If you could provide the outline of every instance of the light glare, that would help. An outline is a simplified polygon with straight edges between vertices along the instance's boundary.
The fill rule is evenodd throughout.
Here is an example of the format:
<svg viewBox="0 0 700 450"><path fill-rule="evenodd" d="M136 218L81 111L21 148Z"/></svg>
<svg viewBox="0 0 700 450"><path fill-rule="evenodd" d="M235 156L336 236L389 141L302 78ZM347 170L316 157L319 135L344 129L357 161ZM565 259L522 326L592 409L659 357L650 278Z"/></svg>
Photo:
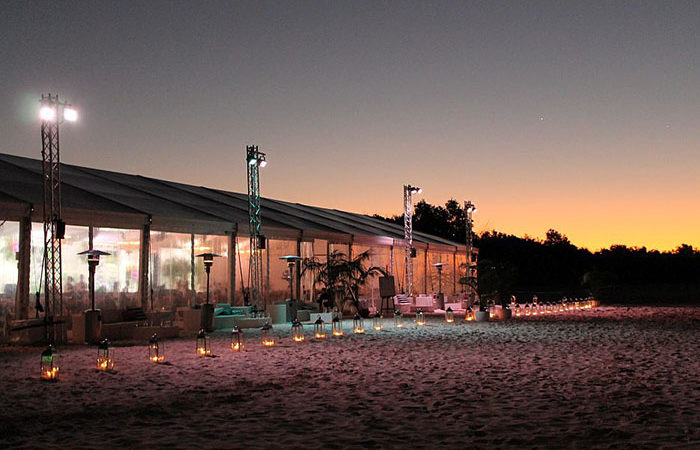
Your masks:
<svg viewBox="0 0 700 450"><path fill-rule="evenodd" d="M73 122L77 121L78 117L78 111L70 107L66 107L63 112L63 116L66 121Z"/></svg>
<svg viewBox="0 0 700 450"><path fill-rule="evenodd" d="M40 110L39 115L41 120L46 121L54 121L56 117L56 112L54 108L47 106L43 106Z"/></svg>
<svg viewBox="0 0 700 450"><path fill-rule="evenodd" d="M267 161L266 160L262 160L260 163L260 167L266 167L267 163Z"/></svg>

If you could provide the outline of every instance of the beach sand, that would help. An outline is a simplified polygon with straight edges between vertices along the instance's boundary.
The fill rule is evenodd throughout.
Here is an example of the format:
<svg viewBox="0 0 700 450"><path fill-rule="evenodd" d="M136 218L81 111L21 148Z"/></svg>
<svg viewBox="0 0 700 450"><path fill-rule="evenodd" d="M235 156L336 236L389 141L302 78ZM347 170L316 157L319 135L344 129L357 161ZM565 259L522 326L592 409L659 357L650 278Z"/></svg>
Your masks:
<svg viewBox="0 0 700 450"><path fill-rule="evenodd" d="M492 323L447 324L439 317L429 317L427 327L394 330L389 319L383 332L374 332L366 320L367 334L354 336L346 320L344 338L313 341L311 327L306 325L307 342L291 342L288 326L275 328L279 344L270 349L260 346L258 330L246 330L246 351L239 353L230 352L228 333L213 333L212 344L216 358L197 358L192 337L165 341L168 366L149 363L146 344L115 347L116 374L95 372L96 347L60 346L60 382L48 383L38 381L40 347L0 347L0 448L262 448L326 449L331 448L700 448L700 308L600 307L592 310Z"/></svg>

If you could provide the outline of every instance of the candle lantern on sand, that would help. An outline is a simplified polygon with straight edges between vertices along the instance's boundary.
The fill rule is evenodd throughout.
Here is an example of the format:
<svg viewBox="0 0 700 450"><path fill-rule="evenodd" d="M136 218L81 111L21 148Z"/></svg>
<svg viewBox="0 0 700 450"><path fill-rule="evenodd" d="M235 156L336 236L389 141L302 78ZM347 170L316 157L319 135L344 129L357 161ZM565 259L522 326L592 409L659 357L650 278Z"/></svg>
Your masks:
<svg viewBox="0 0 700 450"><path fill-rule="evenodd" d="M325 339L326 337L325 327L325 323L321 317L319 316L315 322L314 325L314 337L317 339Z"/></svg>
<svg viewBox="0 0 700 450"><path fill-rule="evenodd" d="M59 374L58 351L50 344L41 354L40 371L41 379L48 381L58 382Z"/></svg>
<svg viewBox="0 0 700 450"><path fill-rule="evenodd" d="M334 337L343 337L342 322L338 316L334 316L332 320L332 333Z"/></svg>
<svg viewBox="0 0 700 450"><path fill-rule="evenodd" d="M103 339L98 343L97 352L97 369L104 371L109 371L113 370L114 366L114 353L107 339Z"/></svg>
<svg viewBox="0 0 700 450"><path fill-rule="evenodd" d="M448 307L445 312L445 321L448 323L454 323L454 313L451 307Z"/></svg>
<svg viewBox="0 0 700 450"><path fill-rule="evenodd" d="M470 305L466 308L465 315L465 321L468 322L474 321L474 313Z"/></svg>
<svg viewBox="0 0 700 450"><path fill-rule="evenodd" d="M382 329L382 323L383 321L382 316L380 312L378 312L374 315L373 320L373 329L376 331L381 331Z"/></svg>
<svg viewBox="0 0 700 450"><path fill-rule="evenodd" d="M274 346L275 344L273 329L272 325L270 325L268 321L261 327L262 335L262 345L268 347Z"/></svg>
<svg viewBox="0 0 700 450"><path fill-rule="evenodd" d="M365 332L363 324L363 320L360 314L359 313L354 316L353 321L353 332L356 334L362 334Z"/></svg>
<svg viewBox="0 0 700 450"><path fill-rule="evenodd" d="M298 342L303 342L305 338L303 329L303 325L301 323L298 319L294 319L292 323L291 332L292 330L292 337L293 341Z"/></svg>
<svg viewBox="0 0 700 450"><path fill-rule="evenodd" d="M243 332L237 327L233 327L231 334L231 350L236 351L242 351L244 344L243 342L244 338Z"/></svg>
<svg viewBox="0 0 700 450"><path fill-rule="evenodd" d="M149 360L155 363L164 363L165 357L164 344L160 343L157 334L153 334L149 341Z"/></svg>
<svg viewBox="0 0 700 450"><path fill-rule="evenodd" d="M394 311L394 324L395 328L402 328L404 327L403 318L401 311L397 309L397 310Z"/></svg>
<svg viewBox="0 0 700 450"><path fill-rule="evenodd" d="M419 326L424 326L426 322L425 321L425 317L423 312L422 309L418 309L417 313L416 314L416 325Z"/></svg>
<svg viewBox="0 0 700 450"><path fill-rule="evenodd" d="M207 356L211 356L210 339L206 333L204 329L200 329L196 337L196 352L198 356L203 357Z"/></svg>

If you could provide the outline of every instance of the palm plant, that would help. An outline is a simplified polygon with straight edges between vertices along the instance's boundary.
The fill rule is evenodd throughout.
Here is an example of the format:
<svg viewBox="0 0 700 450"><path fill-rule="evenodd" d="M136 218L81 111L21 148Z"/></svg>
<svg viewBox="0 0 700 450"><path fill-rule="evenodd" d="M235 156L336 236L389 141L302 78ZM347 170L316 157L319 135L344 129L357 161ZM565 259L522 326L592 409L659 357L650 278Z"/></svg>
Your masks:
<svg viewBox="0 0 700 450"><path fill-rule="evenodd" d="M358 290L372 277L378 273L387 276L387 274L382 268L374 266L366 268L366 263L369 259L369 251L366 251L351 259L345 254L336 250L329 254L326 261L320 261L316 258L303 258L302 263L302 274L309 270L314 274L314 284L320 284L325 288L334 305L341 311L346 300L350 300L359 312L359 305Z"/></svg>

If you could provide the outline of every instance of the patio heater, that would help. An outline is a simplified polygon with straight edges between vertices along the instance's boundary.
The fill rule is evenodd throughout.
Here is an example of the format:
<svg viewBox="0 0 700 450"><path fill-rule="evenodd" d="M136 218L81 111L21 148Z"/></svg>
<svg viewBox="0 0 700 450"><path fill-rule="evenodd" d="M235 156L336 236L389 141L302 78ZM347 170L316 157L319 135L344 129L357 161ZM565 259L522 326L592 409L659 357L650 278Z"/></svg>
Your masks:
<svg viewBox="0 0 700 450"><path fill-rule="evenodd" d="M57 335L54 317L62 315L62 269L61 242L65 234L65 223L61 217L61 191L59 125L65 121L74 122L78 120L78 113L71 105L59 99L58 95L42 94L39 114L41 122L42 158L43 212L44 252L44 266L45 311L46 337L49 342L56 342ZM62 332L57 336L62 338Z"/></svg>
<svg viewBox="0 0 700 450"><path fill-rule="evenodd" d="M213 331L213 324L214 306L210 302L210 271L215 257L220 257L220 255L213 253L203 253L195 256L203 258L206 275L206 303L201 306L201 327L208 332Z"/></svg>
<svg viewBox="0 0 700 450"><path fill-rule="evenodd" d="M95 249L91 249L78 253L78 255L86 255L89 269L89 292L91 309L84 311L85 317L85 340L89 343L94 343L98 341L101 331L101 317L100 310L95 310L95 274L96 268L99 264L100 256L109 256L110 253Z"/></svg>
<svg viewBox="0 0 700 450"><path fill-rule="evenodd" d="M294 272L294 268L295 264L301 260L301 257L294 255L286 255L281 257L278 259L286 261L288 266L289 278L289 287L290 295L287 301L287 308L286 321L293 321L297 319L297 311L293 293Z"/></svg>
<svg viewBox="0 0 700 450"><path fill-rule="evenodd" d="M438 275L438 281L439 287L437 297L437 307L440 309L444 309L444 295L442 291L442 269L447 263L438 262L438 263L431 264L437 269Z"/></svg>
<svg viewBox="0 0 700 450"><path fill-rule="evenodd" d="M415 249L412 248L413 236L413 229L412 225L413 215L413 194L422 194L422 189L409 185L403 185L404 203L404 235L406 276L404 286L406 296L413 296L413 264L412 260L416 255Z"/></svg>

